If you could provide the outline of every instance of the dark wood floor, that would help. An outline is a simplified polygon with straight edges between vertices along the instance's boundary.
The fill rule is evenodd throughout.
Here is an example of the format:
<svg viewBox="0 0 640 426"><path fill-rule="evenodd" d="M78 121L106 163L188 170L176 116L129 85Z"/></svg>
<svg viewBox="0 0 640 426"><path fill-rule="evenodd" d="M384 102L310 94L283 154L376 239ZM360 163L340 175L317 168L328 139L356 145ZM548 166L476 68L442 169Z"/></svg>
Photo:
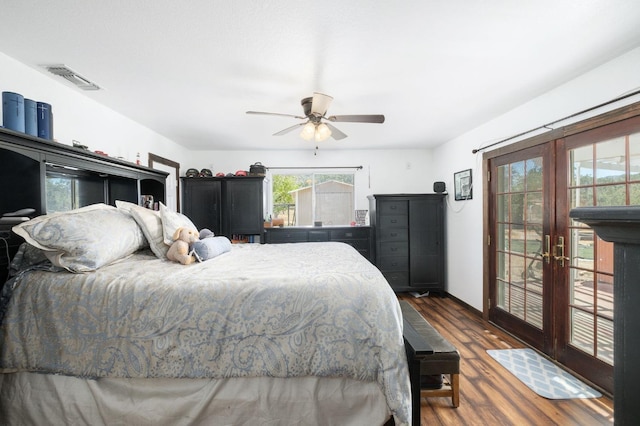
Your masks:
<svg viewBox="0 0 640 426"><path fill-rule="evenodd" d="M579 425L583 426L613 424L613 403L612 398L559 400L549 400L537 395L512 375L487 354L486 349L501 349L525 347L522 343L486 322L475 312L466 308L451 298L442 298L435 296L416 298L408 294L398 294L399 298L409 301L443 336L457 348L461 356L460 373L460 407L452 408L450 398L422 398L421 415L421 425Z"/></svg>

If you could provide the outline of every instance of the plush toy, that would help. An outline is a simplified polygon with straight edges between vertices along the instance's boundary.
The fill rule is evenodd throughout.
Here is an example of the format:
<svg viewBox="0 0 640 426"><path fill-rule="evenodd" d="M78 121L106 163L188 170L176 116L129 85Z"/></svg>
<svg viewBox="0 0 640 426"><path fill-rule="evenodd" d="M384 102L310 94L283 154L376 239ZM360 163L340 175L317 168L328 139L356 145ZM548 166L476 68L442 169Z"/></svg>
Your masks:
<svg viewBox="0 0 640 426"><path fill-rule="evenodd" d="M212 232L211 234L194 242L190 246L190 250L199 262L201 262L218 256L231 250L231 242L227 237L221 236L214 236Z"/></svg>
<svg viewBox="0 0 640 426"><path fill-rule="evenodd" d="M203 228L199 233L199 239L202 240L206 238L211 238L215 236L214 232L206 228Z"/></svg>
<svg viewBox="0 0 640 426"><path fill-rule="evenodd" d="M173 239L174 241L170 247L166 255L168 259L186 265L193 263L195 259L190 252L190 245L199 240L199 233L193 229L185 227L180 227L174 232Z"/></svg>

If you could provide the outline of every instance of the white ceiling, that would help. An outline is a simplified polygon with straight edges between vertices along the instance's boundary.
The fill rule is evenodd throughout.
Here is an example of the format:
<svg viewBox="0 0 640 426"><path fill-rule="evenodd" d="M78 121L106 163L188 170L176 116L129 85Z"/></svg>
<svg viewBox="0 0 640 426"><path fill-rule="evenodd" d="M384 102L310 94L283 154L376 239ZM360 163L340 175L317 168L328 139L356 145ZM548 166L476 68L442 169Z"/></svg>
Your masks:
<svg viewBox="0 0 640 426"><path fill-rule="evenodd" d="M305 1L295 0L57 0L0 0L0 51L46 74L38 65L63 63L105 89L84 94L190 149L308 149L314 143L303 141L296 131L280 137L271 135L299 121L289 117L245 115L247 109L302 115L300 100L317 90L335 97L327 115L358 114L385 114L385 124L336 123L349 138L322 142L322 149L420 148L441 144L605 62L640 45L640 0L406 0L402 1L346 0Z"/></svg>

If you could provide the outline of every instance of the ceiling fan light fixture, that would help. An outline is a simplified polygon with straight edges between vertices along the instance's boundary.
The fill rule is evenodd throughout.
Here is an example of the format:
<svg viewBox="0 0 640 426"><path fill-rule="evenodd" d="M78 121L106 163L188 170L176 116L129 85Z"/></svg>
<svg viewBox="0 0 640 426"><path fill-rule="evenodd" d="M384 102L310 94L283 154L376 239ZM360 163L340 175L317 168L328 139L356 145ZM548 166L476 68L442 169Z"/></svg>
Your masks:
<svg viewBox="0 0 640 426"><path fill-rule="evenodd" d="M322 117L325 115L333 99L333 97L318 92L314 92L312 102L311 112L315 115Z"/></svg>
<svg viewBox="0 0 640 426"><path fill-rule="evenodd" d="M314 138L316 130L314 123L310 122L309 122L304 125L304 126L300 134L300 136L304 139L308 141L312 140Z"/></svg>
<svg viewBox="0 0 640 426"><path fill-rule="evenodd" d="M317 125L315 131L315 141L317 142L321 142L327 139L331 136L332 133L328 126L324 123L320 123L322 124Z"/></svg>

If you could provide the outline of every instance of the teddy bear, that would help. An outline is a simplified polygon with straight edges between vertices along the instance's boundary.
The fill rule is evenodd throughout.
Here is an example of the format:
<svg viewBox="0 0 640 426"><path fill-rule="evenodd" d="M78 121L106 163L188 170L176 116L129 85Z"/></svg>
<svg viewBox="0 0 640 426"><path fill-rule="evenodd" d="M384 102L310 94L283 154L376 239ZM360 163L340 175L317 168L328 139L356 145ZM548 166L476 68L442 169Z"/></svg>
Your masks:
<svg viewBox="0 0 640 426"><path fill-rule="evenodd" d="M190 245L199 240L199 234L196 230L186 227L180 227L173 233L173 240L174 240L167 253L167 259L178 262L184 265L187 265L193 263L195 259L190 252Z"/></svg>

